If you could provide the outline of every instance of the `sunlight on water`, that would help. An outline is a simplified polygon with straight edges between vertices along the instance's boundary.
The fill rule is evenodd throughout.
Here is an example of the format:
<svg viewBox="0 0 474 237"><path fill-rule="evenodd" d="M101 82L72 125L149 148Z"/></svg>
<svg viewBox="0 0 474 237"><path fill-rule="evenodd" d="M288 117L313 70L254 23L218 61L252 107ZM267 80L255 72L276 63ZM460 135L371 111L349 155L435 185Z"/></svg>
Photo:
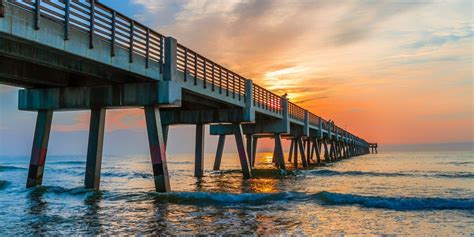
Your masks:
<svg viewBox="0 0 474 237"><path fill-rule="evenodd" d="M24 189L29 157L0 157L0 233L7 235L42 234L150 234L155 233L178 234L283 234L358 234L362 235L399 234L427 235L434 233L441 235L468 235L474 233L474 160L470 152L383 153L363 156L306 170L288 171L286 175L273 168L271 153L260 153L252 179L243 180L237 155L225 154L221 171L212 171L213 155L208 153L205 161L205 177L193 178L194 166L193 157L189 155L169 155L169 169L173 192L165 194L154 193L152 172L149 157L141 155L126 157L104 157L102 168L101 191L93 192L82 188L85 166L85 156L48 156L43 186L32 189ZM291 170L293 164L286 164Z"/></svg>

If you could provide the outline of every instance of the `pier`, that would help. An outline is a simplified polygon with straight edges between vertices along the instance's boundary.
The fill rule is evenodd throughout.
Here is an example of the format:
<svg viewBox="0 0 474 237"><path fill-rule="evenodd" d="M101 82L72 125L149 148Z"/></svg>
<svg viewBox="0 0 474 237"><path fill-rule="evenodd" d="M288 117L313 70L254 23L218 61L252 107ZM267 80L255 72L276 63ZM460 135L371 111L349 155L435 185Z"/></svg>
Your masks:
<svg viewBox="0 0 474 237"><path fill-rule="evenodd" d="M52 119L55 112L66 111L90 110L91 114L84 184L86 188L99 189L106 110L126 108L143 108L145 117L156 192L167 192L171 190L168 173L166 147L169 126L188 124L196 125L195 162L194 176L199 177L204 175L204 150L206 125L210 125L208 133L219 136L213 170L219 170L225 142L228 136L234 136L243 177L251 179L259 138L272 138L274 142L273 161L277 169L298 169L329 162L333 162L370 153L370 148L377 150L377 144L372 144L292 102L284 95L278 95L256 84L252 81L185 46L172 37L165 36L94 0L84 1L61 0L57 2L48 1L0 0L0 83L24 88L19 91L18 106L20 110L38 112L26 187L34 187L42 183ZM282 139L291 140L289 155L284 154Z"/></svg>

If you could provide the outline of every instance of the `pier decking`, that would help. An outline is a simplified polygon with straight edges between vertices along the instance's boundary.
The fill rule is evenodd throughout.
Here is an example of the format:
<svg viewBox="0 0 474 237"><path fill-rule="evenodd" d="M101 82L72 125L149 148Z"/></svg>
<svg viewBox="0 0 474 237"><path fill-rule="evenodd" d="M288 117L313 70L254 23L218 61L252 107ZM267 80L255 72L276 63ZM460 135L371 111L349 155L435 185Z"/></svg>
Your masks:
<svg viewBox="0 0 474 237"><path fill-rule="evenodd" d="M214 169L220 169L223 147L228 135L234 135L244 178L250 178L255 164L255 153L259 138L270 137L275 140L274 163L280 169L287 169L281 139L291 139L291 144L289 157L294 167L335 161L369 153L370 144L366 141L288 100L285 96L278 95L254 83L250 80L179 43L176 39L161 34L94 0L84 1L59 0L55 1L0 0L0 83L26 88L19 91L19 109L38 113L27 183L27 187L41 185L46 157L53 113L58 111L91 110L85 187L99 189L106 110L135 107L144 109L156 191L164 192L171 191L166 160L166 142L169 125L196 124L195 176L203 176L205 124L210 124L210 134L219 136Z"/></svg>

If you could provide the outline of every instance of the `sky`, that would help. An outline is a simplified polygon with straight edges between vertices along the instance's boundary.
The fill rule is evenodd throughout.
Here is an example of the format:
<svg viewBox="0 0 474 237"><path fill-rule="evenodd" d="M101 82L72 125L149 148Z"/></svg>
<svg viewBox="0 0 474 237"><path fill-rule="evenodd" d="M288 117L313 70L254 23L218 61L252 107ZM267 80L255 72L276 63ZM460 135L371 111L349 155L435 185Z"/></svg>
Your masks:
<svg viewBox="0 0 474 237"><path fill-rule="evenodd" d="M325 118L334 120L338 125L367 140L384 144L474 143L473 74L474 32L473 1L432 1L398 0L394 1L308 0L293 1L271 0L100 0L105 4L139 21L165 35L174 37L182 44L279 94L288 93L290 100ZM30 149L35 119L35 113L16 111L17 89L0 85L0 152L5 153L20 153ZM121 152L146 149L146 136L142 109L108 111L107 116L105 150L114 153L114 143L130 143ZM52 144L60 144L59 152L82 151L86 148L89 112L64 113L54 114ZM170 141L183 137L192 149L193 139L193 127L172 128ZM216 138L209 138L212 145ZM169 148L176 150L180 147Z"/></svg>

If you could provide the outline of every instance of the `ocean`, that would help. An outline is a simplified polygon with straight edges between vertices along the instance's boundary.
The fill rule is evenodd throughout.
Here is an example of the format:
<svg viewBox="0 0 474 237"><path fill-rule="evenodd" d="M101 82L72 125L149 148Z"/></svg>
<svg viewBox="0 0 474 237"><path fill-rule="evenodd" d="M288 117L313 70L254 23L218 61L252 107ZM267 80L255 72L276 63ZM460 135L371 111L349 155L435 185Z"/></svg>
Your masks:
<svg viewBox="0 0 474 237"><path fill-rule="evenodd" d="M224 154L222 171L212 171L213 154L205 154L205 178L193 178L193 155L173 154L168 155L168 164L173 192L164 194L154 192L150 159L147 155L125 156L104 156L102 165L101 191L92 191L82 188L85 168L85 156L47 156L43 187L25 189L29 156L0 156L0 232L1 236L20 235L36 235L129 234L174 234L179 235L202 234L215 234L276 235L280 234L323 235L405 235L474 236L474 156L472 151L419 152L383 152L352 158L320 167L283 173L271 167L271 153L259 153L253 179L243 180L238 159L235 154Z"/></svg>

